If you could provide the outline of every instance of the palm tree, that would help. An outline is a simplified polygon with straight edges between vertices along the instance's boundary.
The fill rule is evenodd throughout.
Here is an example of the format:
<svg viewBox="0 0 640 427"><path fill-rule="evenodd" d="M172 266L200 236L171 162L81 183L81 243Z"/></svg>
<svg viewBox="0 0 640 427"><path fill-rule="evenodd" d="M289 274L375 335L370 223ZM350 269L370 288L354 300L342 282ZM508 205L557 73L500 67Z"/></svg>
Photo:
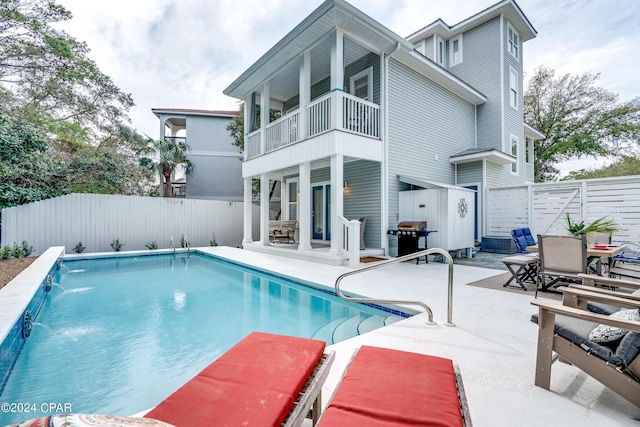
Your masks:
<svg viewBox="0 0 640 427"><path fill-rule="evenodd" d="M165 192L165 197L173 197L172 176L178 166L184 166L185 174L188 177L194 173L194 165L187 158L187 153L190 149L185 138L167 138L160 140L149 140L149 144L150 152L155 152L158 159L154 159L145 157L139 160L141 165L161 174L164 178Z"/></svg>

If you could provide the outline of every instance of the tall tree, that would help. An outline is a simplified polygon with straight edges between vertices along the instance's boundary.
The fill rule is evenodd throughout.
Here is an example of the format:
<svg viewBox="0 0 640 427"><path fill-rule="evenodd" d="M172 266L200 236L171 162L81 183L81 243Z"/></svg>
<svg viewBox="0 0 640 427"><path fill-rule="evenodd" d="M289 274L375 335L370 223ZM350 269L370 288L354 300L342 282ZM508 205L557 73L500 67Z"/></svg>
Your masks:
<svg viewBox="0 0 640 427"><path fill-rule="evenodd" d="M155 153L156 158L149 157L145 157L140 160L140 164L155 172L159 172L164 180L165 189L164 193L165 197L173 197L172 177L174 173L179 167L183 167L186 176L190 176L194 171L194 166L186 156L190 148L184 139L178 138L168 138L161 140L153 140L149 141L149 152Z"/></svg>
<svg viewBox="0 0 640 427"><path fill-rule="evenodd" d="M0 109L0 209L31 202L63 194L67 191L68 183L64 163L47 155L47 142L29 125L15 121Z"/></svg>
<svg viewBox="0 0 640 427"><path fill-rule="evenodd" d="M524 116L526 122L544 134L546 138L535 143L535 181L555 180L559 172L556 166L560 162L584 156L595 156L618 155L631 152L637 147L640 140L640 97L626 102L618 102L618 95L595 86L600 74L585 74L577 76L566 74L557 78L553 69L538 67L529 81L524 98Z"/></svg>
<svg viewBox="0 0 640 427"><path fill-rule="evenodd" d="M67 173L73 177L71 186L61 186L58 192L73 191L88 191L130 194L145 194L149 187L147 177L137 158L146 145L146 139L129 127L128 111L134 105L131 95L122 92L109 77L102 73L94 62L88 56L89 50L86 44L53 27L54 23L71 19L71 13L53 0L0 0L0 104L4 117L11 121L26 124L45 146L38 147L38 153L57 159L56 168L68 168ZM23 163L20 175L46 180L48 174L37 168L54 165L34 162ZM32 182L33 188L45 187L47 182ZM53 192L40 192L40 197L50 197ZM11 170L11 164L1 164L2 169ZM23 197L19 200L33 201L33 197ZM108 182L98 182L106 178Z"/></svg>
<svg viewBox="0 0 640 427"><path fill-rule="evenodd" d="M606 166L596 169L582 169L570 172L567 177L562 178L561 181L570 180L597 178L616 177L621 176L640 175L640 158L631 156L622 156L622 158Z"/></svg>

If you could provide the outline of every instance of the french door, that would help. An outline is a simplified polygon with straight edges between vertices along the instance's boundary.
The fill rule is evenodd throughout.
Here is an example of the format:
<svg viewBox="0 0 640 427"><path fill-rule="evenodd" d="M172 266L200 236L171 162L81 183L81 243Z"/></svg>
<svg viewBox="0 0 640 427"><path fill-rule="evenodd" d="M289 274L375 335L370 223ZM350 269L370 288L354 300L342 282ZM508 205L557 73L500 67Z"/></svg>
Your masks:
<svg viewBox="0 0 640 427"><path fill-rule="evenodd" d="M330 240L330 211L331 190L329 184L313 186L312 191L312 238L320 240Z"/></svg>

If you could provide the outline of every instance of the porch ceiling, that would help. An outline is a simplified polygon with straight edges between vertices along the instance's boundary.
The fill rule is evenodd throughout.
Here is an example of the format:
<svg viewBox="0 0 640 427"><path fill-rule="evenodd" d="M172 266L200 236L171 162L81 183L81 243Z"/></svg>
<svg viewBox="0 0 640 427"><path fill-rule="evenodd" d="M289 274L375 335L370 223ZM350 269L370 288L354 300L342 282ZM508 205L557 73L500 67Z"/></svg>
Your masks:
<svg viewBox="0 0 640 427"><path fill-rule="evenodd" d="M412 45L393 32L349 4L341 0L327 0L282 39L223 91L224 94L241 100L251 92L258 91L263 82L280 74L294 77L296 83L300 57L302 53L318 47L317 55L325 55L330 48L329 37L337 28L341 28L348 37L359 42L369 50L378 53L391 52L399 42L408 49L412 49ZM291 93L291 89L285 91L284 76L280 82L272 82L271 92L272 98L282 100ZM326 71L318 69L312 79L328 75ZM354 58L345 57L345 63L347 64ZM357 55L357 50L353 50L350 54ZM327 47L319 46L326 43Z"/></svg>

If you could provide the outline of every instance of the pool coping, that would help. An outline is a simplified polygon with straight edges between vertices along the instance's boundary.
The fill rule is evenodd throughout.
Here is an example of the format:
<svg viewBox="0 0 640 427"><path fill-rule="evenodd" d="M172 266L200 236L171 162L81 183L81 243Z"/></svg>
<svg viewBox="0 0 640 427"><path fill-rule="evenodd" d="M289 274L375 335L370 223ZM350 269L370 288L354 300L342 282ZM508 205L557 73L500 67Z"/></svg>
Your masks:
<svg viewBox="0 0 640 427"><path fill-rule="evenodd" d="M26 340L24 333L25 313L29 312L31 320L35 319L45 299L54 274L59 262L64 255L65 247L51 247L41 255L30 265L0 290L0 394L1 394L9 374Z"/></svg>

